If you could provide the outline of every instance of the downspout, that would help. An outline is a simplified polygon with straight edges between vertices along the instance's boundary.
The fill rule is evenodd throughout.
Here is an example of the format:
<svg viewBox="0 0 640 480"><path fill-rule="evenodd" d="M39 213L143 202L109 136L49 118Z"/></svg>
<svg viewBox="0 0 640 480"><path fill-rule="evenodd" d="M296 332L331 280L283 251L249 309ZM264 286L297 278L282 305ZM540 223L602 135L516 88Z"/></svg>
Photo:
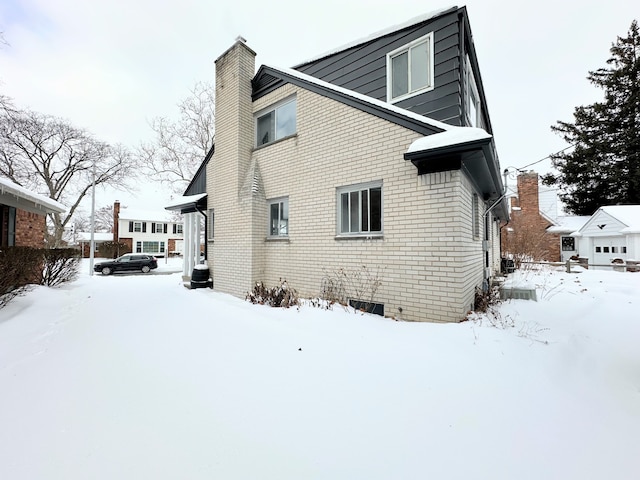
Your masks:
<svg viewBox="0 0 640 480"><path fill-rule="evenodd" d="M504 185L503 194L487 209L483 215L483 226L486 232L488 216L491 212L507 195L507 188L506 184L507 170L503 171L504 181ZM485 264L483 275L483 291L488 293L489 289L489 282L490 276L487 272L489 266ZM485 239L483 242L483 264L487 263L486 259L488 255L489 249L489 240Z"/></svg>

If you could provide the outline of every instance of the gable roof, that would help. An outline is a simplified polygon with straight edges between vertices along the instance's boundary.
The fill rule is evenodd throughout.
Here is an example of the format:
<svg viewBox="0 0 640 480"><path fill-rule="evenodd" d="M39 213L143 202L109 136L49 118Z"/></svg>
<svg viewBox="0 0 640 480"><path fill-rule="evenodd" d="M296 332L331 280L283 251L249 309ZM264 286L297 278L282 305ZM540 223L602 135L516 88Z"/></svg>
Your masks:
<svg viewBox="0 0 640 480"><path fill-rule="evenodd" d="M564 233L568 234L576 232L580 230L586 223L590 218L589 216L574 216L570 215L568 216L560 216L556 218L554 222L555 224L547 228L547 232L552 233L562 234Z"/></svg>
<svg viewBox="0 0 640 480"><path fill-rule="evenodd" d="M362 45L371 41L427 21L448 13L456 11L458 7L455 5L435 10L412 18L402 23L394 25L373 33L369 36L358 39L310 58L295 66L293 68L297 69L305 65L346 50Z"/></svg>
<svg viewBox="0 0 640 480"><path fill-rule="evenodd" d="M0 203L35 213L44 215L48 213L63 213L67 211L66 206L48 197L33 192L5 178L0 178Z"/></svg>
<svg viewBox="0 0 640 480"><path fill-rule="evenodd" d="M254 86L253 101L287 83L292 84L374 115L378 117L425 135L443 132L455 127L444 123L359 93L330 83L290 68L278 68L262 64L252 82Z"/></svg>
<svg viewBox="0 0 640 480"><path fill-rule="evenodd" d="M618 205L614 206L603 206L598 209L624 224L626 227L619 231L622 233L640 233L640 205ZM599 212L597 211L594 216Z"/></svg>

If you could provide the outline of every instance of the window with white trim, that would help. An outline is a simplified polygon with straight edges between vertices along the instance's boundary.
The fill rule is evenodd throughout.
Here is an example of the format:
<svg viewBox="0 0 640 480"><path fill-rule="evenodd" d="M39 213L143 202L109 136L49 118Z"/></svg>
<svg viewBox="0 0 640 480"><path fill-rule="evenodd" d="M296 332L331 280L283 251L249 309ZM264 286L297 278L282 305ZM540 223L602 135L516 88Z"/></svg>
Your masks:
<svg viewBox="0 0 640 480"><path fill-rule="evenodd" d="M135 222L134 220L133 225L133 231L136 232L141 232L143 231L142 226L142 222Z"/></svg>
<svg viewBox="0 0 640 480"><path fill-rule="evenodd" d="M392 103L430 90L434 88L433 57L433 31L424 36L387 54L387 100Z"/></svg>
<svg viewBox="0 0 640 480"><path fill-rule="evenodd" d="M465 65L466 103L465 102L467 119L469 126L476 127L482 127L481 108L481 104L476 81L468 55L467 54Z"/></svg>
<svg viewBox="0 0 640 480"><path fill-rule="evenodd" d="M183 224L176 224L174 225L175 229L175 233L178 234L183 234Z"/></svg>
<svg viewBox="0 0 640 480"><path fill-rule="evenodd" d="M288 99L275 106L271 106L269 110L260 112L256 117L256 145L259 146L267 144L296 133L296 98Z"/></svg>
<svg viewBox="0 0 640 480"><path fill-rule="evenodd" d="M288 228L289 212L288 197L281 197L283 198L273 199L268 201L269 215L269 231L268 233L269 237L284 237L288 236Z"/></svg>
<svg viewBox="0 0 640 480"><path fill-rule="evenodd" d="M337 231L339 235L361 235L382 234L383 225L382 204L382 181L377 181L364 184L340 187L337 190Z"/></svg>

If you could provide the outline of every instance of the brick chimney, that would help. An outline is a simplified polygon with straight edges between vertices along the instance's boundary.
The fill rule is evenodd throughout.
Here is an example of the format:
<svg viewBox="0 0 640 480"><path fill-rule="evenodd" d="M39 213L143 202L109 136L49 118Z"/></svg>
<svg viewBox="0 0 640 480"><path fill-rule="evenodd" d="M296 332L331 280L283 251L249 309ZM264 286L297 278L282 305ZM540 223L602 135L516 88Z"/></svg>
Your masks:
<svg viewBox="0 0 640 480"><path fill-rule="evenodd" d="M215 127L216 135L215 153L206 168L208 208L215 212L215 241L207 243L208 263L213 273L214 289L242 297L262 275L266 206L259 168L252 156L255 141L252 90L252 80L255 73L255 52L246 45L244 38L238 37L235 43L215 61L216 83Z"/></svg>
<svg viewBox="0 0 640 480"><path fill-rule="evenodd" d="M517 188L519 200L519 205L524 213L539 214L539 189L538 184L539 181L537 172L529 172L518 175L517 180Z"/></svg>
<svg viewBox="0 0 640 480"><path fill-rule="evenodd" d="M113 234L113 243L117 243L119 239L119 222L120 204L119 200L115 200L113 208L113 226L112 230Z"/></svg>

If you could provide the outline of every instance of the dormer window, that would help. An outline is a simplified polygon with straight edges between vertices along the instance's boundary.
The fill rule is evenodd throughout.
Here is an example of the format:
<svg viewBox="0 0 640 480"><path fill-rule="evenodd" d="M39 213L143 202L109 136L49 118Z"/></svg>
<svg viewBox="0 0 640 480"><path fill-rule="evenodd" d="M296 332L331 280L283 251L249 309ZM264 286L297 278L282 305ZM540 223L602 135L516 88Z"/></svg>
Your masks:
<svg viewBox="0 0 640 480"><path fill-rule="evenodd" d="M256 118L256 130L257 134L256 141L256 145L259 146L271 143L296 133L296 98L290 98L275 106L271 106L269 110L261 112Z"/></svg>
<svg viewBox="0 0 640 480"><path fill-rule="evenodd" d="M389 102L395 102L433 89L434 82L433 67L433 32L432 32L416 40L387 54L387 98Z"/></svg>

